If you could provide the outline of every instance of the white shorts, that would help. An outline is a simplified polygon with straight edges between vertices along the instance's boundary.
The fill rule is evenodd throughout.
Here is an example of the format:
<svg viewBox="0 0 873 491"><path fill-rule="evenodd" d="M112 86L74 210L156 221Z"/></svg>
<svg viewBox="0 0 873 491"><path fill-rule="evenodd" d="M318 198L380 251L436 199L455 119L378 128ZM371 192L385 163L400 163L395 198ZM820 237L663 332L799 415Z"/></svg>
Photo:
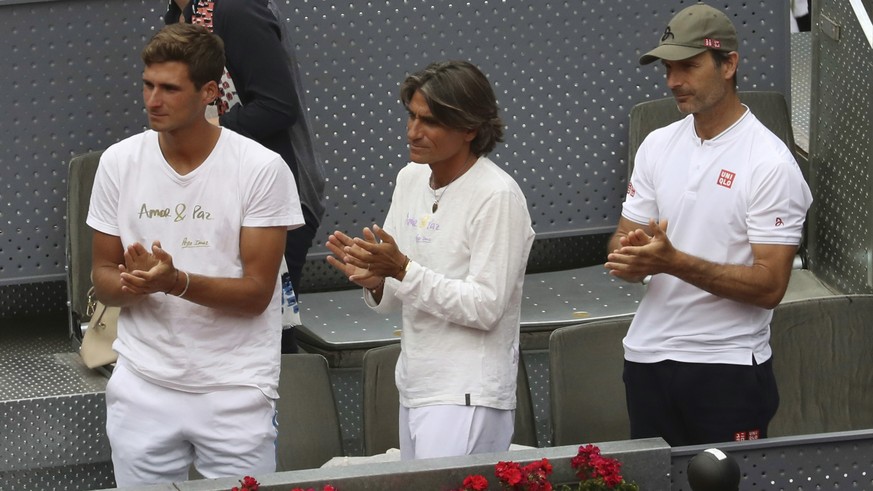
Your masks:
<svg viewBox="0 0 873 491"><path fill-rule="evenodd" d="M468 455L482 453L508 451L514 432L514 410L503 410L480 406L439 405L414 408L407 408L401 404L399 415L399 433L401 456L402 460Z"/></svg>
<svg viewBox="0 0 873 491"><path fill-rule="evenodd" d="M137 486L187 480L189 467L193 463L198 472L207 478L259 475L276 472L276 448L275 403L255 387L238 387L206 393L193 393L170 389L148 382L124 367L124 363L119 360L106 387L107 420L106 429L110 444L117 487Z"/></svg>

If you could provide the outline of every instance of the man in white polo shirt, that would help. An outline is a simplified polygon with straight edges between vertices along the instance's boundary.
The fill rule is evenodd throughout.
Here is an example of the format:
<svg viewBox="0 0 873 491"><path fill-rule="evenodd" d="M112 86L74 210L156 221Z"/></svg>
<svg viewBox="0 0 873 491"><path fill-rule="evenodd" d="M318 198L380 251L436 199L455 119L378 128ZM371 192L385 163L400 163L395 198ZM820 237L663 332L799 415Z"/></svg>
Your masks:
<svg viewBox="0 0 873 491"><path fill-rule="evenodd" d="M672 446L763 438L780 402L772 369L769 322L786 290L794 257L801 238L806 212L813 198L789 149L740 102L735 88L738 59L736 30L725 14L700 2L679 12L666 27L658 47L641 57L640 63L645 65L660 59L665 67L667 83L685 119L650 133L639 149L619 224L609 243L607 267L612 275L634 283L653 275L624 342L625 356L624 377L632 438L662 437Z"/></svg>

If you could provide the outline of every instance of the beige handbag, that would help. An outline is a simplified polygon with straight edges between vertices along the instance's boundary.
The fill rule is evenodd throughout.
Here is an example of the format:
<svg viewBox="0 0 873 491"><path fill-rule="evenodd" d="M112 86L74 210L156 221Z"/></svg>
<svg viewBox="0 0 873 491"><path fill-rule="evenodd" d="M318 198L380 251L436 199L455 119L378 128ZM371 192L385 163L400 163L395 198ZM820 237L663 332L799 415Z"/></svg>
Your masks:
<svg viewBox="0 0 873 491"><path fill-rule="evenodd" d="M121 307L109 307L96 300L93 286L88 293L88 300L87 313L91 315L87 329L84 334L80 350L80 354L86 366L90 368L94 368L113 363L117 360L117 353L112 349L112 345L117 336L117 322Z"/></svg>

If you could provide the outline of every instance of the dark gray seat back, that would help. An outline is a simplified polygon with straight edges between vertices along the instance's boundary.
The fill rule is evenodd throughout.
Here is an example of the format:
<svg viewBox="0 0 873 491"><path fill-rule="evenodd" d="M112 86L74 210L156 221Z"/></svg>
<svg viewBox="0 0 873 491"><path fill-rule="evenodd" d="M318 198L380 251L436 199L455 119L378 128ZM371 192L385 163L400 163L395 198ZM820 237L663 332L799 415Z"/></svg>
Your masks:
<svg viewBox="0 0 873 491"><path fill-rule="evenodd" d="M87 226L86 221L93 184L102 151L96 151L73 157L69 164L67 184L67 208L66 239L67 283L71 336L81 340L81 333L78 327L80 322L86 321L87 292L91 286L90 278L92 257L92 230Z"/></svg>
<svg viewBox="0 0 873 491"><path fill-rule="evenodd" d="M395 367L400 354L400 343L396 343L371 349L364 354L362 372L363 378L363 451L366 456L382 453L391 448L399 448L399 393L396 387L395 378Z"/></svg>
<svg viewBox="0 0 873 491"><path fill-rule="evenodd" d="M559 328L552 332L549 340L550 400L552 431L552 444L556 446L630 439L630 429L626 406L625 390L622 378L624 359L622 340L628 330L632 317L627 316L619 318L600 320L579 325Z"/></svg>
<svg viewBox="0 0 873 491"><path fill-rule="evenodd" d="M332 458L343 455L342 440L338 412L331 383L327 359L318 354L282 354L281 375L278 390L280 398L277 402L278 439L277 444L277 472L320 467Z"/></svg>
<svg viewBox="0 0 873 491"><path fill-rule="evenodd" d="M773 364L780 396L780 406L769 427L769 436L788 436L873 428L873 370L868 362L873 341L873 295L842 295L781 303L775 310L771 326L771 345L773 352Z"/></svg>

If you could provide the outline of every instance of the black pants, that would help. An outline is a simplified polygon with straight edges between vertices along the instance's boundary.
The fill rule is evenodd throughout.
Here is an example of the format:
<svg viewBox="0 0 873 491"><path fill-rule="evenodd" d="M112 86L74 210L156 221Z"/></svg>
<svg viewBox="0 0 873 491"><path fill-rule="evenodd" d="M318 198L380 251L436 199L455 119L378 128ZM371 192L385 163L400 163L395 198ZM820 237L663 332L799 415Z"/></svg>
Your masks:
<svg viewBox="0 0 873 491"><path fill-rule="evenodd" d="M778 407L779 398L771 359L761 364L743 365L684 363L670 360L657 363L637 363L625 361L623 378L625 383L628 412L631 426L631 438L663 437L671 446L679 446L761 438L767 437L767 428Z"/></svg>
<svg viewBox="0 0 873 491"><path fill-rule="evenodd" d="M299 300L303 266L305 264L308 251L312 244L317 232L317 223L311 212L305 206L303 210L305 221L304 225L287 233L285 249L285 258L291 278L291 283ZM297 353L299 349L294 334L295 328L283 329L281 345L282 354Z"/></svg>

